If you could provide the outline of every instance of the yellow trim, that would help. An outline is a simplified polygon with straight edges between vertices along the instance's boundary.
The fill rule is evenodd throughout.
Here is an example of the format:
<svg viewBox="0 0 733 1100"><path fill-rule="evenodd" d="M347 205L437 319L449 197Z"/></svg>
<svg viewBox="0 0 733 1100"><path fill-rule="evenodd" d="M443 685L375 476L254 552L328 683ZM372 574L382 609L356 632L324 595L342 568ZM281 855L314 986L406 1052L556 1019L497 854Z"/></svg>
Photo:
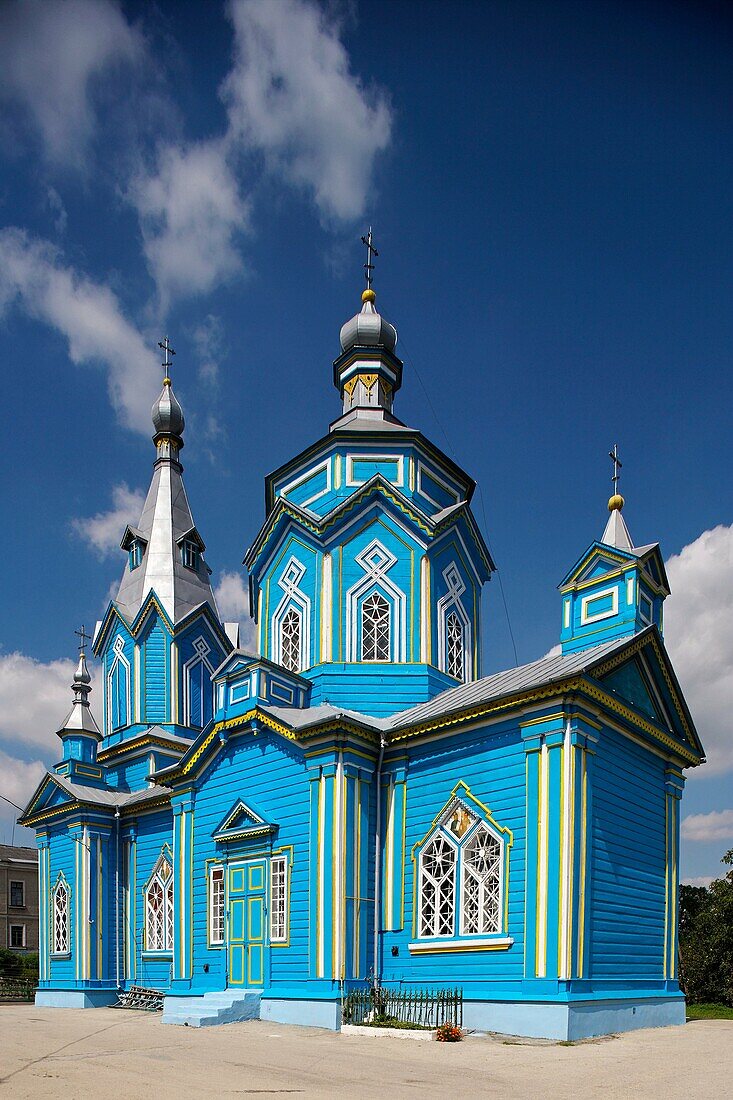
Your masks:
<svg viewBox="0 0 733 1100"><path fill-rule="evenodd" d="M587 824L587 753L585 749L581 749L581 762L582 778L580 856L579 889L578 939L577 952L577 974L579 978L583 978L584 966L584 944L585 910Z"/></svg>
<svg viewBox="0 0 733 1100"><path fill-rule="evenodd" d="M498 942L494 944L471 944L470 939L440 942L429 946L423 946L423 941L419 941L419 947L414 947L412 943L407 945L411 954L433 954L479 952L505 950L509 950L513 945L514 941L513 937L505 937L512 942Z"/></svg>
<svg viewBox="0 0 733 1100"><path fill-rule="evenodd" d="M663 970L665 979L669 978L669 923L670 893L669 889L670 873L670 850L669 807L670 795L665 792L665 920L664 943L664 965Z"/></svg>

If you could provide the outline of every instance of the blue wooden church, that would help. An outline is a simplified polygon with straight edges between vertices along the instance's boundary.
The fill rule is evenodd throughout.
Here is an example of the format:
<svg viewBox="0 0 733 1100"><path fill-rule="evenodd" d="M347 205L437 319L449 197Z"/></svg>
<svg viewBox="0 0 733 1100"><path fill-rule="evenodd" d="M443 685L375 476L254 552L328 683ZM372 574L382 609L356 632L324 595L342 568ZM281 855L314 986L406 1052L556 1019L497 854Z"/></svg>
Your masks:
<svg viewBox="0 0 733 1100"><path fill-rule="evenodd" d="M119 591L93 635L103 686L101 729L89 710L90 677L82 648L70 712L59 728L60 761L38 787L20 820L36 830L40 852L41 942L38 1005L103 1006L132 984L165 990L164 1021L199 1025L251 1017L339 1028L343 995L374 981L389 987L462 986L466 1027L562 1039L685 1021L677 967L679 812L684 768L701 764L704 753L663 643L663 604L669 589L659 545L634 546L622 514L623 499L615 492L605 532L585 548L559 585L560 650L528 665L482 676L480 596L495 567L472 511L473 480L393 409L403 370L395 328L378 313L370 284L358 313L343 326L332 376L343 406L327 434L267 477L265 520L245 559L258 638L258 655L239 649L236 627L220 621L201 534L194 521L182 479L183 413L167 376L152 411L156 460L144 509L121 534L126 561Z"/></svg>

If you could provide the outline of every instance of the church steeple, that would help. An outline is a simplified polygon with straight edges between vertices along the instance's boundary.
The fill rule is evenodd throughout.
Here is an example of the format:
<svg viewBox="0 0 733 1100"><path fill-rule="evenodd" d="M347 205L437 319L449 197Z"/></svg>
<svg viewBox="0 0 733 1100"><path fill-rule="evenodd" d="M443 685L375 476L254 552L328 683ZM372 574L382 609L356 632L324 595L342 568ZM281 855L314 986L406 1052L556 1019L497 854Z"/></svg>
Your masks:
<svg viewBox="0 0 733 1100"><path fill-rule="evenodd" d="M63 744L63 757L55 769L75 781L85 783L100 780L101 772L96 765L97 746L102 739L102 735L91 711L88 697L91 691L91 678L86 661L86 642L91 640L83 625L80 631L75 632L80 636L79 659L72 683L73 699L72 707L57 733Z"/></svg>
<svg viewBox="0 0 733 1100"><path fill-rule="evenodd" d="M116 600L119 609L129 621L133 620L152 589L174 625L199 605L207 602L218 618L215 599L210 582L210 571L204 559L205 545L195 526L182 479L183 468L180 462L185 420L181 406L173 391L170 375L170 355L175 353L166 338L160 345L165 352L163 389L151 409L156 453L152 480L138 525L127 527L121 542L122 549L128 551L128 559Z"/></svg>
<svg viewBox="0 0 733 1100"><path fill-rule="evenodd" d="M385 421L395 422L392 412L394 395L401 385L403 364L396 355L397 333L395 327L380 315L376 308L376 294L372 286L373 258L378 255L370 228L368 236L361 238L367 249L367 261L364 266L366 274L366 289L362 292L362 309L342 326L340 334L341 354L334 362L334 383L342 398L343 417L333 425L341 427L352 420Z"/></svg>

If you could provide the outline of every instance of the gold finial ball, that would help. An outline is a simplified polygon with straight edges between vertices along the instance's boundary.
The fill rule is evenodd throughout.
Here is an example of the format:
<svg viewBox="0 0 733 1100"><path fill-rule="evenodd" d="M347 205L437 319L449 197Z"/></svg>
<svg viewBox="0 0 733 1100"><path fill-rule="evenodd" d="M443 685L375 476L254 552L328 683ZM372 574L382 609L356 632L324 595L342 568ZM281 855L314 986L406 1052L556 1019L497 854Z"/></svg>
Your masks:
<svg viewBox="0 0 733 1100"><path fill-rule="evenodd" d="M364 290L362 294L362 302L366 303L369 302L373 304L376 300L376 294L373 289L369 288Z"/></svg>
<svg viewBox="0 0 733 1100"><path fill-rule="evenodd" d="M623 497L619 494L615 494L608 500L608 508L609 512L616 510L622 510L625 502Z"/></svg>
<svg viewBox="0 0 733 1100"><path fill-rule="evenodd" d="M168 376L163 379L163 386L170 386L171 384L171 380Z"/></svg>

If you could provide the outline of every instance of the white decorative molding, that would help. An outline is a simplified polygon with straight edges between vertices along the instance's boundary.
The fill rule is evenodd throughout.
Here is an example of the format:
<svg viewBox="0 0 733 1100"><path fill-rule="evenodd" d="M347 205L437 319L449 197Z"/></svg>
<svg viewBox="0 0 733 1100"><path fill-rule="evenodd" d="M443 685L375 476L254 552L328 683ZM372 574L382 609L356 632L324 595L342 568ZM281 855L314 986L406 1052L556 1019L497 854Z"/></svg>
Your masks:
<svg viewBox="0 0 733 1100"><path fill-rule="evenodd" d="M314 477L324 469L326 473L326 487L319 490L310 497L295 505L298 507L307 508L317 500L331 491L332 484L331 471L331 462L330 457L313 467L309 467L286 485L280 491L280 495L287 498L289 493L300 485Z"/></svg>
<svg viewBox="0 0 733 1100"><path fill-rule="evenodd" d="M292 607L300 613L299 652L298 668L293 671L300 671L310 665L310 643L311 599L298 587L305 573L307 567L292 555L276 584L283 590L283 594L273 614L271 622L271 643L272 659L279 664L283 664L283 649L282 626L286 615Z"/></svg>
<svg viewBox="0 0 733 1100"><path fill-rule="evenodd" d="M450 674L448 658L448 622L450 614L454 612L460 621L463 629L463 674L461 678L464 683L473 679L472 643L472 634L471 621L463 605L461 598L467 588L455 562L451 562L442 572L447 588L446 594L437 602L438 653L438 666L445 672Z"/></svg>
<svg viewBox="0 0 733 1100"><path fill-rule="evenodd" d="M400 663L406 661L406 595L386 574L397 562L397 558L376 539L356 556L356 563L360 565L366 574L346 592L347 617L347 662L360 661L359 630L359 604L372 587L391 603L392 612L390 626L390 661Z"/></svg>
<svg viewBox="0 0 733 1100"><path fill-rule="evenodd" d="M125 714L126 720L123 725L129 725L133 720L131 709L131 668L128 660L124 653L124 638L119 633L113 644L113 651L115 655L106 677L106 728L109 735L114 729L123 727L112 727L112 686L115 672L120 664L124 668L125 680Z"/></svg>
<svg viewBox="0 0 733 1100"><path fill-rule="evenodd" d="M417 476L417 492L436 508L436 511L441 511L447 506L437 501L428 493L423 484L423 479L424 475L428 477L446 491L446 493L454 498L452 503L457 504L461 499L460 494L456 488L448 483L435 471L427 467L418 459Z"/></svg>
<svg viewBox="0 0 733 1100"><path fill-rule="evenodd" d="M587 625L613 616L618 613L618 586L615 586L584 596L581 602L581 625ZM607 596L612 596L611 607L608 609L594 614L588 612L588 606Z"/></svg>
<svg viewBox="0 0 733 1100"><path fill-rule="evenodd" d="M346 485L351 488L365 484L373 474L364 480L355 478L353 470L355 462L366 462L375 465L382 462L395 462L397 466L397 478L394 482L390 477L386 479L392 484L400 487L404 485L404 455L398 454L346 454Z"/></svg>
<svg viewBox="0 0 733 1100"><path fill-rule="evenodd" d="M209 680L216 670L207 657L211 652L211 648L202 636L193 641L194 654L183 664L183 724L190 727L202 728L204 724L204 698L205 676L204 670L208 670ZM200 676L201 723L192 723L191 704L191 684L193 675Z"/></svg>

